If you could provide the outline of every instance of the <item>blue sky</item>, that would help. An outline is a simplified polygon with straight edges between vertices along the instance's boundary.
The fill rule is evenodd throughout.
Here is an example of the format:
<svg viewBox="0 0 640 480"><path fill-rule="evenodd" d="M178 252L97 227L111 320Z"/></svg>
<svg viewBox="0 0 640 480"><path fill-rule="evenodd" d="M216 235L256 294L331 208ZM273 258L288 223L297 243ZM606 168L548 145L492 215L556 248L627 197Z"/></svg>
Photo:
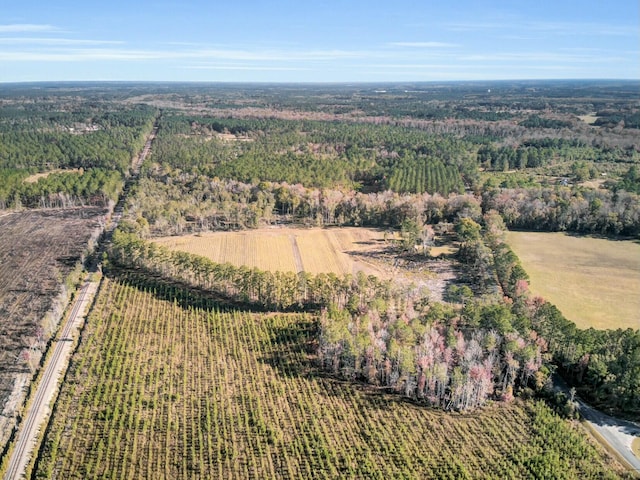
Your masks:
<svg viewBox="0 0 640 480"><path fill-rule="evenodd" d="M516 0L436 2L431 0L355 1L322 0L224 1L135 0L79 1L4 0L0 13L0 82L71 80L297 82L422 81L521 79L593 78L640 79L640 16L638 0Z"/></svg>

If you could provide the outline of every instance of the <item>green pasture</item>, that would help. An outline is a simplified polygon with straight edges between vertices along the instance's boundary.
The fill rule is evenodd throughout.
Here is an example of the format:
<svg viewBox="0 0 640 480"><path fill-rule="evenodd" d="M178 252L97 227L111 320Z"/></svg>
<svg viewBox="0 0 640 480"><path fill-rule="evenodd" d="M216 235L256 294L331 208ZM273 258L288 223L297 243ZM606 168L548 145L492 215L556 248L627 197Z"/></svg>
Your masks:
<svg viewBox="0 0 640 480"><path fill-rule="evenodd" d="M640 243L630 240L622 241L567 235L563 233L523 232L508 232L507 241L519 258L530 277L530 288L533 294L541 296L558 307L567 319L574 321L580 328L612 329L621 328L640 329Z"/></svg>

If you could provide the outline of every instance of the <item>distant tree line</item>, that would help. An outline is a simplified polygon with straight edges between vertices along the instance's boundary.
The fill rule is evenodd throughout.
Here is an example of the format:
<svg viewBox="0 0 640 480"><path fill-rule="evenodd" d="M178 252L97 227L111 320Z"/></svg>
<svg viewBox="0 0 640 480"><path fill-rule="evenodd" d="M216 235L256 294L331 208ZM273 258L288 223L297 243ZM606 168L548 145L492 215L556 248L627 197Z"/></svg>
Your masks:
<svg viewBox="0 0 640 480"><path fill-rule="evenodd" d="M128 221L141 223L144 235L164 235L200 231L250 228L280 222L295 222L316 225L346 225L400 228L405 219L421 219L428 223L453 222L460 216L468 216L478 220L483 211L495 210L500 214L508 228L549 231L566 231L620 235L636 235L640 233L640 202L638 195L621 190L614 193L604 190L585 189L565 187L502 189L491 188L483 194L481 202L471 194L450 194L447 198L437 194L403 195L388 191L367 194L340 190L307 188L297 184L261 182L257 184L247 184L235 181L214 179L158 167L144 175L129 202Z"/></svg>
<svg viewBox="0 0 640 480"><path fill-rule="evenodd" d="M132 158L139 153L154 122L155 110L147 107L118 108L111 111L94 111L93 107L80 107L80 112L48 112L44 105L35 110L29 108L30 116L24 118L11 110L0 117L0 208L68 207L87 204L101 206L116 200L123 186L123 180L129 173ZM28 175L42 172L50 173L31 183L25 181Z"/></svg>
<svg viewBox="0 0 640 480"><path fill-rule="evenodd" d="M548 128L553 129L570 128L574 125L570 122L551 118L542 117L538 115L533 115L518 124L527 128Z"/></svg>
<svg viewBox="0 0 640 480"><path fill-rule="evenodd" d="M621 179L615 186L614 189L616 192L619 191L631 192L640 195L640 172L637 166L633 164Z"/></svg>
<svg viewBox="0 0 640 480"><path fill-rule="evenodd" d="M502 171L517 169L535 168L567 162L618 163L628 163L638 160L638 152L632 149L606 149L590 146L578 140L553 139L546 138L526 140L516 146L499 146L493 143L481 146L478 150L477 159L480 165L487 170Z"/></svg>
<svg viewBox="0 0 640 480"><path fill-rule="evenodd" d="M26 173L19 171L0 173L0 177L6 179L4 185L0 186L0 208L64 208L83 205L106 206L111 202L116 201L123 187L122 176L119 171L94 168L85 172L81 171L52 173L32 183L25 182Z"/></svg>
<svg viewBox="0 0 640 480"><path fill-rule="evenodd" d="M464 193L465 187L462 178L458 169L451 165L447 166L439 160L433 160L426 158L414 158L412 159L406 159L396 167L394 169L387 183L389 190L401 193L411 193L440 192L444 197L451 193Z"/></svg>
<svg viewBox="0 0 640 480"><path fill-rule="evenodd" d="M569 231L583 233L593 233L636 236L640 233L640 196L621 190L614 193L604 190L558 187L547 188L494 189L484 192L482 199L483 211L494 210L499 212L508 228L528 230L557 231Z"/></svg>
<svg viewBox="0 0 640 480"><path fill-rule="evenodd" d="M627 111L605 110L597 112L597 117L594 125L605 127L611 127L622 126L626 128L640 129L640 111L636 110L637 111Z"/></svg>
<svg viewBox="0 0 640 480"><path fill-rule="evenodd" d="M76 132L42 129L0 131L0 168L16 168L40 171L69 168L101 168L116 169L123 173L127 171L132 156L139 152L144 144L144 133L150 131L154 119L152 110L144 113L134 121L127 121L128 117L117 123L114 116L110 116L100 124L91 124L96 129L85 132Z"/></svg>
<svg viewBox="0 0 640 480"><path fill-rule="evenodd" d="M308 187L341 188L368 191L377 191L390 188L400 192L422 192L446 194L464 189L463 178L470 182L478 173L474 159L475 147L472 143L446 135L429 135L410 128L386 125L269 119L250 119L191 117L168 115L162 121L155 151L154 161L191 173L237 180L246 183L261 181L299 183ZM403 181L399 177L411 178L411 168L424 173L425 178L416 184Z"/></svg>
<svg viewBox="0 0 640 480"><path fill-rule="evenodd" d="M285 222L294 222L319 226L328 225L362 226L400 228L405 219L422 219L423 223L453 222L459 216L470 216L476 218L482 214L479 200L471 194L451 194L447 197L425 193L421 195L403 195L389 191L368 194L339 190L306 188L298 184L261 182L257 184L246 184L231 180L222 180L182 173L175 175L170 173L165 175L161 169L151 179L147 176L141 179L128 201L126 218L130 227L145 235L166 235L200 231L254 228L261 225Z"/></svg>

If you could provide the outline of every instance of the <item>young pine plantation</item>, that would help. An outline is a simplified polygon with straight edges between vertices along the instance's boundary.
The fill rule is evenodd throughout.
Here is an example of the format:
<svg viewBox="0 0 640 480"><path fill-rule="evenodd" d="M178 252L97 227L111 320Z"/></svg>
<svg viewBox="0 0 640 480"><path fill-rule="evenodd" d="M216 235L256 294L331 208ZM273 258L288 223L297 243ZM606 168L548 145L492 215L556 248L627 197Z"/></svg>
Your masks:
<svg viewBox="0 0 640 480"><path fill-rule="evenodd" d="M564 422L540 401L523 401L489 406L473 414L449 413L424 407L379 389L332 378L318 369L314 343L316 322L312 315L301 313L258 313L224 309L196 291L132 274L123 273L105 278L62 390L35 472L36 478L240 479L253 478L417 478L616 478L619 473L604 464L604 453L585 437L581 427Z"/></svg>

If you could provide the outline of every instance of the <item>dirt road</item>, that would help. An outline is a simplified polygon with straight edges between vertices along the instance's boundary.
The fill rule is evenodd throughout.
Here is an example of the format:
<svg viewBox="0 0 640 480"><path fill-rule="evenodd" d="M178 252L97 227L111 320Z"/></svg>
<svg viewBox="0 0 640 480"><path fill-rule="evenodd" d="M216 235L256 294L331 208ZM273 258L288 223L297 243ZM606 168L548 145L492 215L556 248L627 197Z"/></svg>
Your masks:
<svg viewBox="0 0 640 480"><path fill-rule="evenodd" d="M57 395L58 385L61 377L66 370L74 343L72 339L79 327L84 321L88 308L94 297L98 286L98 282L86 280L76 299L72 310L62 327L54 342L52 354L44 370L35 395L23 415L24 420L19 429L15 443L4 479L9 480L24 478L24 472L29 460L38 446L38 432L50 417L51 407Z"/></svg>

